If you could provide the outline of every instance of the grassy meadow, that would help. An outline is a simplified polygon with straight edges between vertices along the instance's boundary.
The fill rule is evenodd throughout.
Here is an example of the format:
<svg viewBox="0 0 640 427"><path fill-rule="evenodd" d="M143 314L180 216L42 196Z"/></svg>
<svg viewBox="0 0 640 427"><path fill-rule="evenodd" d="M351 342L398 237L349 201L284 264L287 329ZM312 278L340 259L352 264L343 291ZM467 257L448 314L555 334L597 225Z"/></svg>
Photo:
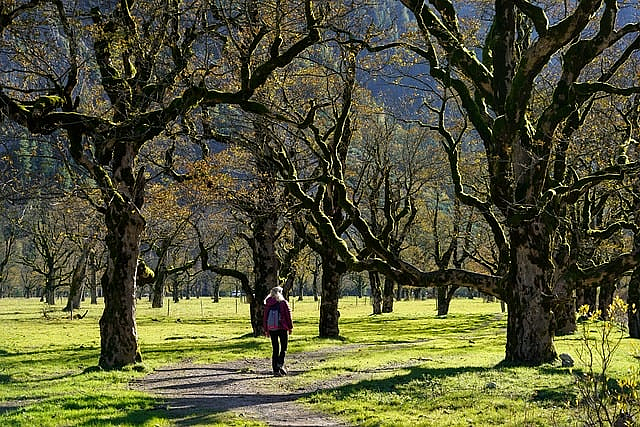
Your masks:
<svg viewBox="0 0 640 427"><path fill-rule="evenodd" d="M292 300L295 328L290 343L290 358L297 352L316 350L322 347L343 347L342 351L333 353L303 374L289 378L302 384L351 372L372 372L367 378L354 384L308 395L302 399L306 404L341 417L352 424L366 426L581 426L575 407L575 372L581 368L562 368L559 363L532 368L499 366L504 355L506 315L500 312L500 304L464 299L453 300L448 318L437 318L434 300L395 302L395 313L372 317L368 300L349 297L340 301L341 340L317 339L318 304L310 298L301 302ZM142 365L119 371L104 372L96 368L100 350L98 321L103 307L85 303L79 313L89 312L84 318L71 320L61 311L62 303L51 311L36 299L0 299L0 426L172 426L177 424L164 409L162 401L144 393L131 390L127 385L158 367L182 361L209 363L242 358L267 357L271 352L267 338L253 338L248 320L248 306L230 297L215 304L208 298L167 302L163 309L152 309L146 300L139 300L137 314L139 340L143 358ZM638 368L639 341L624 338L616 351L612 367L614 375L624 377L630 368ZM191 421L190 426L259 425L230 414L207 414ZM556 340L558 353L569 352L575 358L582 341L579 334Z"/></svg>

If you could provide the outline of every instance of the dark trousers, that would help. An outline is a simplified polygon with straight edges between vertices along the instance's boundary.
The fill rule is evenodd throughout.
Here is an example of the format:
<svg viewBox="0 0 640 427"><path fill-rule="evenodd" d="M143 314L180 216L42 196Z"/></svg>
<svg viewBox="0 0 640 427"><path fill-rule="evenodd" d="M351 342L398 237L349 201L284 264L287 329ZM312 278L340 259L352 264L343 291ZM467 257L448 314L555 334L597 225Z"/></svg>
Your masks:
<svg viewBox="0 0 640 427"><path fill-rule="evenodd" d="M288 342L288 331L284 329L280 330L269 331L271 340L273 352L272 353L272 364L273 372L276 373L278 372L280 367L284 366L284 362L285 356L287 350Z"/></svg>

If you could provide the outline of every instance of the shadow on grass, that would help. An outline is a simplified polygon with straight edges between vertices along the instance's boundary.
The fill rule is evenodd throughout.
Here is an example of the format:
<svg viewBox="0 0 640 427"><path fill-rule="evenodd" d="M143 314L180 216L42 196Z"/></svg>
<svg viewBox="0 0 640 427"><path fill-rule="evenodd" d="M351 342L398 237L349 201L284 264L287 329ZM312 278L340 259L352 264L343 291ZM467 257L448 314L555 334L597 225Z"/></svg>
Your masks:
<svg viewBox="0 0 640 427"><path fill-rule="evenodd" d="M9 425L57 425L98 426L144 425L153 419L167 419L167 412L157 399L145 396L127 399L115 404L113 399L106 399L101 396L94 394L83 398L73 397L74 400L55 399L15 401L0 403L0 414ZM91 419L87 420L82 419L86 413L91 413ZM64 424L57 424L56 419L60 421L64 418ZM23 424L25 419L32 420L27 424Z"/></svg>
<svg viewBox="0 0 640 427"><path fill-rule="evenodd" d="M125 416L107 420L101 420L99 425L104 426L139 425L144 425L150 421L156 419L168 419L174 422L174 425L182 427L197 426L224 425L233 425L250 426L255 425L249 421L245 420L240 424L228 422L229 417L223 413L211 413L206 411L192 412L179 417L175 416L167 417L167 412L162 410L155 411L137 411L130 413ZM93 421L77 425L79 427L95 427L96 423Z"/></svg>
<svg viewBox="0 0 640 427"><path fill-rule="evenodd" d="M493 367L470 366L438 368L422 367L411 367L406 375L398 375L390 378L367 380L341 386L331 390L331 397L337 401L347 400L360 395L367 394L361 392L396 392L408 383L418 382L417 388L427 389L435 387L437 390L443 379L450 378L466 374L489 374L495 372L501 372L503 368L499 366ZM557 405L575 401L576 393L571 383L563 385L546 387L542 386L533 390L531 400L545 404ZM564 376L569 375L566 370L550 368L541 368L541 374L548 375L559 375Z"/></svg>
<svg viewBox="0 0 640 427"><path fill-rule="evenodd" d="M533 399L534 401L551 403L557 406L560 405L565 405L570 402L576 402L577 394L573 387L569 385L564 386L541 388L535 391Z"/></svg>
<svg viewBox="0 0 640 427"><path fill-rule="evenodd" d="M332 390L332 394L338 401L342 398L347 398L351 395L364 391L389 392L401 386L417 380L423 380L427 382L460 375L466 373L482 373L491 370L491 368L470 366L471 367L432 368L416 367L408 368L409 372L404 375L399 375L389 378L369 380L365 380L355 383L339 387Z"/></svg>
<svg viewBox="0 0 640 427"><path fill-rule="evenodd" d="M253 339L253 335L242 338L244 339L234 338L228 340L212 342L200 340L183 339L166 341L172 343L172 345L160 344L148 344L143 346L142 351L143 358L152 360L163 354L169 355L173 355L177 353L189 353L194 354L221 351L234 354L247 354L257 349L270 347L270 342L266 339Z"/></svg>
<svg viewBox="0 0 640 427"><path fill-rule="evenodd" d="M245 339L256 338L252 332L246 334L232 338L234 340L241 339Z"/></svg>

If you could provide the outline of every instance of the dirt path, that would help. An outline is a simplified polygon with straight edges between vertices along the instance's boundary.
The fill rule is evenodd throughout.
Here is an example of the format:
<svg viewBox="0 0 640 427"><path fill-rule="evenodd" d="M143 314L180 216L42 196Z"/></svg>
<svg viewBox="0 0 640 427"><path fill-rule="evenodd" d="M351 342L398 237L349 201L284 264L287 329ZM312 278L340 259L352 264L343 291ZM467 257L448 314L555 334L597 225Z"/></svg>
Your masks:
<svg viewBox="0 0 640 427"><path fill-rule="evenodd" d="M271 426L348 426L350 425L326 414L313 411L295 400L315 391L333 388L361 380L375 374L371 372L352 373L302 387L294 385L296 376L305 371L316 362L320 361L338 352L342 353L358 346L344 346L311 352L291 354L287 359L288 377L272 377L269 359L247 359L212 365L183 364L157 370L135 384L134 388L142 390L164 398L170 411L178 424L194 413L207 413L229 411L244 417L262 421Z"/></svg>

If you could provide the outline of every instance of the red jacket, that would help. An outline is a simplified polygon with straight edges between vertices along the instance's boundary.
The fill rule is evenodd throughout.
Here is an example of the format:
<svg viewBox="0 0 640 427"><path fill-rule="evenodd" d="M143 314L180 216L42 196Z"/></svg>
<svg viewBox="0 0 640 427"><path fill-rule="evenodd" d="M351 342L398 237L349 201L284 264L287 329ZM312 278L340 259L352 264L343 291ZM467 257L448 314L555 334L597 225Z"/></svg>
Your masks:
<svg viewBox="0 0 640 427"><path fill-rule="evenodd" d="M280 307L281 323L282 327L290 333L293 329L293 325L291 317L291 310L288 301L284 300L280 302L281 306ZM263 318L263 329L267 335L268 334L267 327L267 320L269 309L279 303L276 299L270 296L266 301L264 309Z"/></svg>

